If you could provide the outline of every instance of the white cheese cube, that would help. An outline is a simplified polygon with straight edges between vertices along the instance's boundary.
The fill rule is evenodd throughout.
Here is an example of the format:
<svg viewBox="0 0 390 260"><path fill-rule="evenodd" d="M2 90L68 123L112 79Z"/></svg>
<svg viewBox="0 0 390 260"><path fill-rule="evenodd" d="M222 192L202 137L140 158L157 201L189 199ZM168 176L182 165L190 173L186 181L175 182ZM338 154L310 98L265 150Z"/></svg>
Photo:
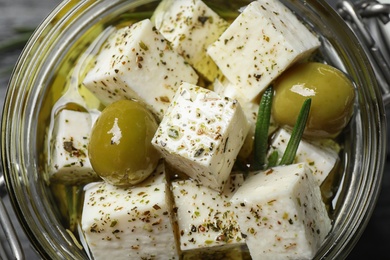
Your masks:
<svg viewBox="0 0 390 260"><path fill-rule="evenodd" d="M165 183L150 185L144 187L140 186L125 189L113 186L104 182L88 184L85 189L85 197L82 218L82 229L84 233L86 241L95 260L118 259L179 259L171 217L172 206L169 195L169 189Z"/></svg>
<svg viewBox="0 0 390 260"><path fill-rule="evenodd" d="M256 124L258 113L260 100L247 100L245 96L238 88L234 87L232 83L225 79L222 81L218 80L214 80L213 88L215 92L222 96L225 96L237 100L240 104L249 124L249 130L247 136L238 156L243 159L247 159L252 153L253 149ZM269 129L269 136L276 131L277 127L271 117L271 123Z"/></svg>
<svg viewBox="0 0 390 260"><path fill-rule="evenodd" d="M237 221L235 213L230 201L231 197L244 181L243 174L237 174L230 177L222 193L198 184L195 180L191 180L177 181L172 183L172 189L175 206L176 218L180 236L180 248L185 255L187 250L196 250L188 254L201 254L207 247L207 251L212 251L214 255L218 249L223 251L227 248L237 247L241 247L244 242Z"/></svg>
<svg viewBox="0 0 390 260"><path fill-rule="evenodd" d="M303 163L285 166L281 166L261 171L247 179L234 195L231 201L236 208L236 212L240 228L245 237L252 259L312 259L321 245L331 228L331 222L322 199L319 187L315 182L309 168Z"/></svg>
<svg viewBox="0 0 390 260"><path fill-rule="evenodd" d="M214 81L213 86L214 92L223 97L228 97L235 100L239 101L243 111L251 125L255 123L257 119L257 115L259 107L259 100L255 101L247 100L244 94L230 82L229 82L226 78L221 81L222 80L217 79Z"/></svg>
<svg viewBox="0 0 390 260"><path fill-rule="evenodd" d="M87 148L90 138L92 126L92 119L90 114L86 112L80 112L71 110L63 109L56 115L54 123L50 148L49 167L49 177L50 181L58 181L67 184L79 184L98 180L99 178L92 168L89 160Z"/></svg>
<svg viewBox="0 0 390 260"><path fill-rule="evenodd" d="M241 108L239 103L235 100L218 96L215 92L187 83L183 82L180 87L157 130L152 140L152 144L161 152L168 163L177 169L210 188L221 191L227 180L234 163L248 132L248 126L246 118Z"/></svg>
<svg viewBox="0 0 390 260"><path fill-rule="evenodd" d="M135 99L140 100L146 104L149 109L153 112L161 119L164 113L182 80L196 84L198 77L196 73L179 54L172 50L167 41L154 27L150 20L146 19L128 27L122 28L116 31L107 41L103 46L96 59L94 68L89 71L83 83L91 91L106 105L121 99Z"/></svg>
<svg viewBox="0 0 390 260"><path fill-rule="evenodd" d="M293 63L298 60L305 58L320 46L320 42L297 18L290 10L277 0L258 0L250 3L221 36L216 42L209 46L207 52L215 62L228 80L245 95L246 99L251 100L255 99L277 76Z"/></svg>
<svg viewBox="0 0 390 260"><path fill-rule="evenodd" d="M199 0L186 1L180 0L163 0L154 13L152 20L154 20L156 27L164 37L172 43L172 47L180 54L201 74L210 81L214 80L220 72L216 65L206 52L207 47L218 39L218 38L228 26L230 25L204 3Z"/></svg>
<svg viewBox="0 0 390 260"><path fill-rule="evenodd" d="M332 170L336 164L338 160L338 151L329 146L325 146L310 142L302 139L299 145L297 150L295 159L295 163L306 163L311 170L314 177L316 183L320 186ZM285 129L281 128L275 134L272 140L270 148L268 152L268 156L272 154L275 150L278 154L280 160L284 152L291 137L291 133Z"/></svg>

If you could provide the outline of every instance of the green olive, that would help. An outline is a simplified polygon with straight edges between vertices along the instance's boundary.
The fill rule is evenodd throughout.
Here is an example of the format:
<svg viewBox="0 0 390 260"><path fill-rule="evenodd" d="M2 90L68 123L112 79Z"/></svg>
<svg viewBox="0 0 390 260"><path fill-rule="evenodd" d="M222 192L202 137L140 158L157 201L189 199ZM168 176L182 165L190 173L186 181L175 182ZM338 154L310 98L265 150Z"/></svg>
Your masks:
<svg viewBox="0 0 390 260"><path fill-rule="evenodd" d="M94 125L91 135L88 151L91 164L96 173L103 179L109 183L119 186L128 186L136 184L142 181L150 175L156 167L160 157L158 151L152 146L151 141L157 128L157 122L153 116L141 103L130 100L121 100L111 104L104 109Z"/></svg>
<svg viewBox="0 0 390 260"><path fill-rule="evenodd" d="M280 125L292 127L295 125L299 112L305 99L312 98L311 108L304 135L310 137L333 137L339 134L349 121L353 111L353 105L355 97L355 92L352 82L348 79L344 73L329 65L315 62L308 62L294 65L274 81L274 88L275 92L272 107L272 116L276 123Z"/></svg>

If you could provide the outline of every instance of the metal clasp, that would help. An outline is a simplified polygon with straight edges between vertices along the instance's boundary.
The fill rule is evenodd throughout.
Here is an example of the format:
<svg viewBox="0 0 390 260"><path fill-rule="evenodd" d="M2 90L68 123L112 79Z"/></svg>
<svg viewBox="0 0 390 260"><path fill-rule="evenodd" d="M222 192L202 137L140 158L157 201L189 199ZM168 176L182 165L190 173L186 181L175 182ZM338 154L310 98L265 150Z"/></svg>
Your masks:
<svg viewBox="0 0 390 260"><path fill-rule="evenodd" d="M390 4L382 4L377 1L369 0L357 2L346 0L340 0L337 5L337 10L344 20L351 28L362 43L374 71L383 94L383 101L385 105L390 104L390 70L389 66L390 62L390 56L389 41L386 37L385 26L390 20Z"/></svg>

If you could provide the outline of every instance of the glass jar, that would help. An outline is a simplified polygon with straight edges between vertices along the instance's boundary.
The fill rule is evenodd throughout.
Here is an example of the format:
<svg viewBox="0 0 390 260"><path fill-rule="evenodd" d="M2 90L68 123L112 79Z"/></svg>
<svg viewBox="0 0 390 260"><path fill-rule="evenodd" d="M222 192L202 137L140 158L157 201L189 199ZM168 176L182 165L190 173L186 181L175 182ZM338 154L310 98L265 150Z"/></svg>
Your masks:
<svg viewBox="0 0 390 260"><path fill-rule="evenodd" d="M3 112L1 141L4 175L11 200L17 215L31 242L44 259L87 259L87 254L76 246L72 238L61 223L58 210L53 203L53 198L43 175L42 156L41 152L45 136L45 129L50 118L50 106L61 96L62 84L52 86L52 80L60 74L59 68L68 63L70 67L78 55L84 51L89 42L93 38L112 22L119 23L123 20L144 16L148 17L156 4L153 0L68 1L61 3L38 28L25 48L14 70L7 94ZM335 208L332 230L315 258L343 259L350 252L362 233L374 208L379 193L386 152L386 122L382 98L372 69L363 48L345 23L325 1L282 1L319 36L322 43L321 52L325 57L327 62L347 73L355 84L357 93L354 117L346 129L345 140L345 149L342 154L342 165L344 172L337 197L333 202ZM249 1L230 1L216 0L207 2L218 8L227 9L235 11ZM83 35L85 40L80 40Z"/></svg>

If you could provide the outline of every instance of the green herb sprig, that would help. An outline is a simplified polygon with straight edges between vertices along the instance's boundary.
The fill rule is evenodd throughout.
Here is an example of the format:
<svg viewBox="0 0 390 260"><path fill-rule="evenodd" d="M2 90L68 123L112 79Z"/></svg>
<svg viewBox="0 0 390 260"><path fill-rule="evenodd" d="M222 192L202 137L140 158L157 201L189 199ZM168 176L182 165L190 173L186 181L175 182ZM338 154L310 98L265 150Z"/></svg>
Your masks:
<svg viewBox="0 0 390 260"><path fill-rule="evenodd" d="M255 127L254 144L254 157L253 170L259 170L263 168L265 164L265 162L268 146L268 133L270 124L271 116L271 112L273 96L274 89L271 84L265 91L261 99L258 112L258 115Z"/></svg>
<svg viewBox="0 0 390 260"><path fill-rule="evenodd" d="M30 29L24 28L22 29L15 29L16 34L8 39L0 41L0 53L8 52L9 51L18 50L22 48L27 42L31 36L34 30L35 29Z"/></svg>
<svg viewBox="0 0 390 260"><path fill-rule="evenodd" d="M252 166L252 170L260 170L266 168L270 168L279 165L288 165L294 162L297 150L303 135L307 122L311 106L311 99L309 98L305 100L303 104L292 132L291 137L288 143L285 151L279 163L277 163L278 159L278 154L276 150L268 157L268 165L266 165L266 159L268 147L268 134L271 118L271 113L273 94L273 87L269 86L264 93L261 99L258 112L258 115L255 128L254 143L254 161Z"/></svg>
<svg viewBox="0 0 390 260"><path fill-rule="evenodd" d="M21 50L25 45L31 36L35 28L23 27L16 27L12 30L16 33L11 37L7 39L3 40L0 41L0 55L7 52ZM0 76L8 75L12 72L13 66L6 67L0 69Z"/></svg>
<svg viewBox="0 0 390 260"><path fill-rule="evenodd" d="M293 163L295 159L297 149L302 138L310 111L311 103L311 98L309 98L304 101L291 135L290 139L288 143L285 151L279 164L280 165L288 165Z"/></svg>

